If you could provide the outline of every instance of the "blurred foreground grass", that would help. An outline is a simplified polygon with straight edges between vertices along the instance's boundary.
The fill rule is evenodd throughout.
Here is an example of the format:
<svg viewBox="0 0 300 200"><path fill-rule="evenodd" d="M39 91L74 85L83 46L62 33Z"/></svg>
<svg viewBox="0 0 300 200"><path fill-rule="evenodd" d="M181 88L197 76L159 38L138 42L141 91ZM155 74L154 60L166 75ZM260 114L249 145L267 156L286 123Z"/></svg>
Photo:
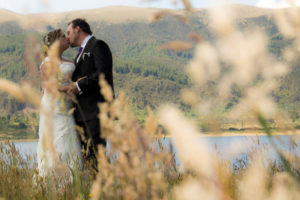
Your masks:
<svg viewBox="0 0 300 200"><path fill-rule="evenodd" d="M0 144L0 198L9 199L154 199L184 199L188 200L199 199L212 200L216 199L265 200L300 199L300 165L299 152L293 152L299 141L299 131L294 129L286 115L278 110L271 96L278 80L290 71L291 63L298 59L300 50L300 15L294 7L283 12L279 12L274 16L283 37L292 39L293 43L289 48L283 50L283 58L271 56L267 49L269 42L265 34L259 30L250 30L242 33L236 26L234 14L227 6L211 8L210 14L210 28L216 38L213 42L203 41L201 36L193 34L192 38L196 46L194 58L186 68L191 80L191 86L182 91L182 100L193 109L196 118L204 119L206 123L200 124L183 115L174 105L163 105L156 115L148 108L148 116L141 126L132 113L127 99L123 92L113 101L111 91L103 79L100 80L101 91L107 101L99 105L101 111L99 115L102 133L110 142L111 147L108 151L100 146L98 156L98 172L94 171L87 163L83 171L75 172L73 184L56 175L61 173L60 169L54 169L54 175L43 179L38 176L34 159L28 156L25 160L11 143ZM224 119L218 114L227 106L226 102L232 98L231 90L237 87L242 93L242 99L225 115L232 119L250 118L267 134L271 143L279 158L277 161L267 160L264 154L265 148L249 148L243 158L233 162L210 150L205 142L199 135L203 135L203 125L207 133L219 131L224 127ZM18 100L31 105L37 111L43 111L40 105L40 94L32 81L25 82L20 85L0 78L0 88ZM272 121L276 123L276 129L282 132L289 132L294 134L288 151L279 150L272 136ZM181 165L176 165L173 146L163 146L160 141L163 136L162 127L172 138L176 147ZM173 41L163 46L164 49L179 50L190 48L191 45L185 42ZM181 20L184 24L187 20L171 12L160 12L154 17L155 21L167 15ZM57 85L56 74L52 74L47 84L54 94L59 92L53 86ZM188 12L193 12L191 4L185 0L183 2ZM241 153L241 148L236 144L235 153ZM203 88L207 88L208 93L201 93ZM57 58L53 56L50 60L54 62ZM31 63L33 70L37 63ZM261 144L259 140L253 143Z"/></svg>
<svg viewBox="0 0 300 200"><path fill-rule="evenodd" d="M61 184L65 183L60 177L52 176L43 179L39 177L35 157L31 155L22 155L16 148L13 143L0 143L0 198L5 199L20 199L24 200L39 199L134 199L239 199L281 199L299 199L300 174L299 155L292 147L287 152L280 152L279 159L272 160L265 159L267 149L261 143L258 137L250 142L246 153L233 159L223 157L216 146L215 152L205 152L208 154L193 154L189 156L192 160L181 157L183 162L179 165L175 163L171 146L160 146L157 150L151 149L150 145L155 145L158 141L152 140L139 132L141 138L135 136L124 142L136 146L126 151L126 147L115 147L105 155L103 148L100 152L98 172L85 162L85 170L75 172L73 183ZM146 142L152 141L148 147L140 144ZM191 140L186 144L191 145ZM195 145L191 150L196 150ZM204 163L209 164L209 169ZM266 132L270 131L266 126ZM270 135L270 140L274 139ZM117 158L115 153L119 154ZM180 154L185 152L178 152Z"/></svg>

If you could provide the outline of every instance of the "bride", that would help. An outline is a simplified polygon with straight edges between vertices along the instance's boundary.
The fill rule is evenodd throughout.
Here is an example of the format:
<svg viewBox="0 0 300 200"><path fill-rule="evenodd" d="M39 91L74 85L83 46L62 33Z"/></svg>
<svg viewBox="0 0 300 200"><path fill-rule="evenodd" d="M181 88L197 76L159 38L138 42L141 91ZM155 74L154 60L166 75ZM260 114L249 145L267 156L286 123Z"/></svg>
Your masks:
<svg viewBox="0 0 300 200"><path fill-rule="evenodd" d="M73 172L82 168L82 161L80 139L76 131L74 118L72 114L73 103L68 92L68 86L75 68L74 62L62 57L64 51L69 48L70 42L61 29L57 29L48 33L43 39L44 59L40 67L41 71L43 92L41 103L41 107L39 127L39 138L37 150L37 156L39 175L43 177L53 172L57 174L58 169L62 166L67 169L69 173L73 174ZM53 51L56 51L57 56L53 56ZM56 50L53 46L57 46Z"/></svg>

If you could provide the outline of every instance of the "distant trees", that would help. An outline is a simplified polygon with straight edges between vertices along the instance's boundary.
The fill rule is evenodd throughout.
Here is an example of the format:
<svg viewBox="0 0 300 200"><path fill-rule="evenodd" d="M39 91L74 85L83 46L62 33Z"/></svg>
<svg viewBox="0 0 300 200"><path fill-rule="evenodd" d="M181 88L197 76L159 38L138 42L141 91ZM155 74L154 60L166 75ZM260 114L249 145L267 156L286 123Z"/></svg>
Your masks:
<svg viewBox="0 0 300 200"><path fill-rule="evenodd" d="M189 83L189 79L187 75L182 71L175 68L175 69L169 66L153 61L152 63L150 62L135 60L131 59L133 60L128 60L127 62L123 60L117 60L115 61L114 70L116 73L125 74L131 73L140 75L144 77L152 76L156 78L164 80L164 79L176 82L177 83L183 85L188 85Z"/></svg>
<svg viewBox="0 0 300 200"><path fill-rule="evenodd" d="M188 34L191 32L197 32L205 41L214 42L214 35L210 32L208 22L205 18L191 17L189 23L185 24L175 19L168 17L156 23L128 22L120 24L110 24L106 22L92 22L93 31L96 37L107 42L111 48L114 58L114 77L116 93L121 90L125 91L130 100L132 108L138 113L145 113L145 107L149 105L150 107L155 108L161 103L166 101L178 104L185 112L189 112L189 108L180 102L180 89L189 86L190 80L185 71L185 66L193 57L194 49L183 51L160 50L159 46L173 40L188 40ZM23 78L27 76L27 71L24 61L25 42L29 31L22 30L17 24L11 23L0 24L0 78L5 78L18 82ZM273 93L274 98L283 110L287 110L295 120L299 117L299 113L300 99L299 66L297 65L298 70L294 70L289 76L282 78L280 86ZM275 25L272 18L264 17L249 19L243 19L239 26L242 31L251 25L255 26L259 25L270 36L269 51L277 57L280 57L284 48L289 46L291 42L282 36ZM4 94L0 92L0 110L7 114L13 115L24 109L25 105L21 104ZM226 102L226 110L229 110L239 102L243 95L238 89L233 87L232 90L233 97ZM66 57L73 58L77 55L75 49L69 49L64 54ZM65 22L62 22L57 26L61 27L65 26ZM51 30L54 29L50 24L46 29ZM208 93L212 92L208 87L204 89ZM39 40L41 35L33 32ZM207 94L203 91L203 95Z"/></svg>

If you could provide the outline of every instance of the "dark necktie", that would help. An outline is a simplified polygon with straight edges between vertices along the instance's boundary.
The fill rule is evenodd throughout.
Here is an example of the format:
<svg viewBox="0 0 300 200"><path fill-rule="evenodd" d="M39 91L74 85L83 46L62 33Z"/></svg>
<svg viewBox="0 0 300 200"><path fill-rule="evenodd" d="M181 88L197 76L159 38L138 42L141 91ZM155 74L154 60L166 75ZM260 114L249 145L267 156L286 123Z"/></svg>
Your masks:
<svg viewBox="0 0 300 200"><path fill-rule="evenodd" d="M78 55L80 55L83 49L84 48L80 47L78 53Z"/></svg>

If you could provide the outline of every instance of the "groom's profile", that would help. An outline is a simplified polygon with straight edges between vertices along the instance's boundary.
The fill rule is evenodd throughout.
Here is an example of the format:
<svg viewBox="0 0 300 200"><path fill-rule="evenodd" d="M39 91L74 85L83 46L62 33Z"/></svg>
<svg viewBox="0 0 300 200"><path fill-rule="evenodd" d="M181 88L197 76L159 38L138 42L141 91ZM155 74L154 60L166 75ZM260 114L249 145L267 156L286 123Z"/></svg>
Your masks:
<svg viewBox="0 0 300 200"><path fill-rule="evenodd" d="M89 154L83 158L90 159L94 159L96 155L96 151L98 144L106 146L106 140L101 137L100 126L100 122L98 118L99 109L97 103L106 101L100 92L99 79L99 74L103 74L106 80L113 90L112 58L112 55L109 47L103 40L99 40L92 36L92 32L88 23L83 19L77 18L68 23L67 34L69 38L71 47L79 47L78 53L74 61L76 67L72 77L72 83L70 86L70 90L76 95L78 103L75 105L76 109L74 113L76 122L77 125L83 128L84 132L86 138L91 140L91 145L87 146L86 142L81 141L81 144L84 149L88 148Z"/></svg>

